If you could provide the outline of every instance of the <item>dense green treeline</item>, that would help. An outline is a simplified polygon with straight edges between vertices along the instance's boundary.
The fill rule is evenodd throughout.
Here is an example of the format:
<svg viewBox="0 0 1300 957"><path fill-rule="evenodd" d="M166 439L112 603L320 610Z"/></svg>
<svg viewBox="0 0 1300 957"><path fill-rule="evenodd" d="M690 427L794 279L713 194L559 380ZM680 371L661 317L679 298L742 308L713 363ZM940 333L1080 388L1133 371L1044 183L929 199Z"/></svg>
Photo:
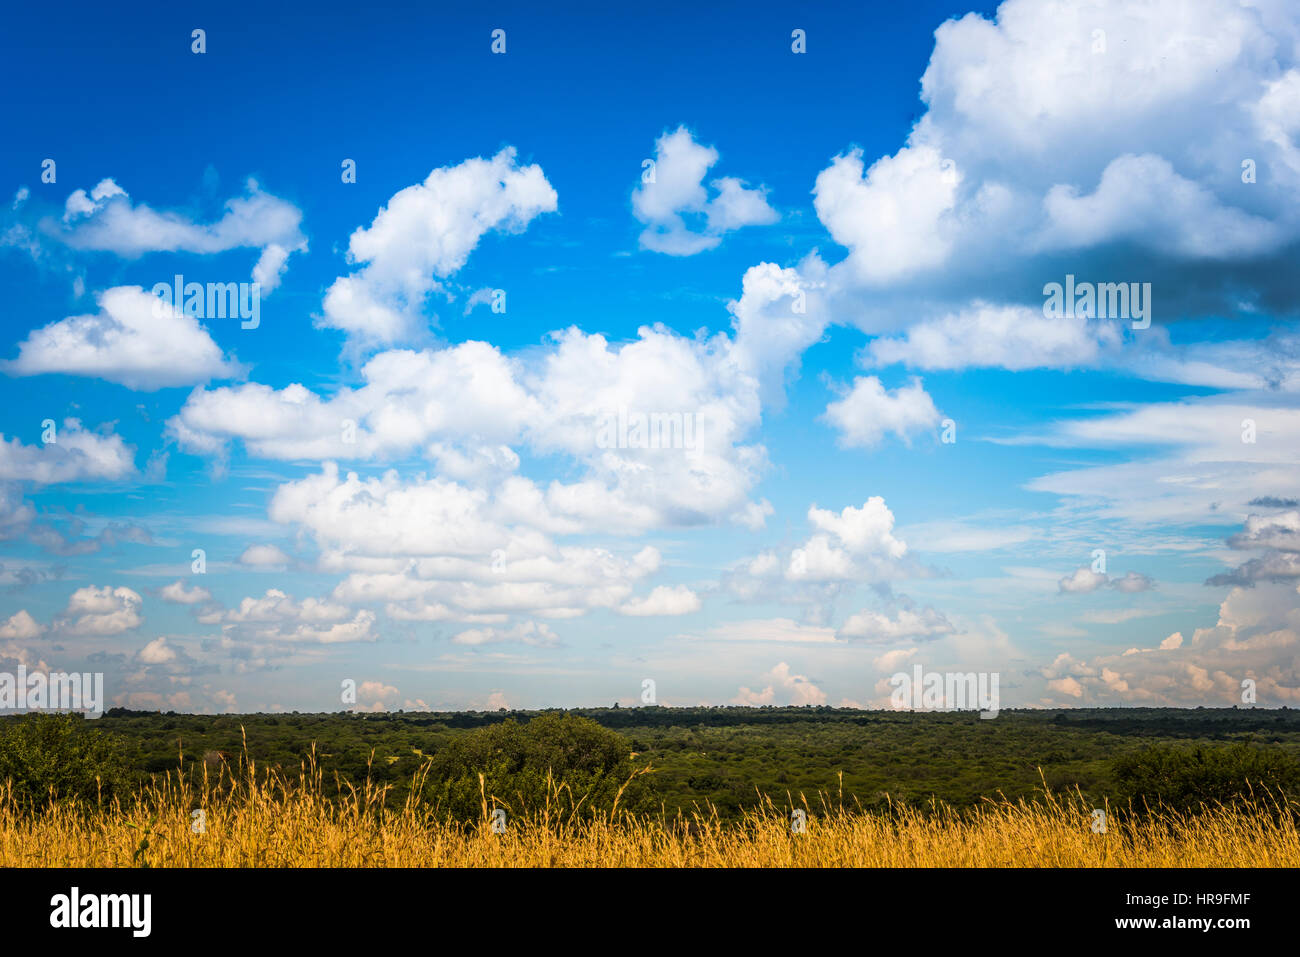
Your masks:
<svg viewBox="0 0 1300 957"><path fill-rule="evenodd" d="M1232 759L1230 773L1266 774L1283 785L1300 755L1300 711L1251 709L1118 709L1051 711L1004 711L994 720L981 720L976 713L869 712L829 708L645 708L536 712L448 712L224 715L213 716L113 710L86 726L112 738L115 767L136 783L178 769L201 777L205 756L220 751L235 768L245 752L261 767L295 773L314 748L326 778L391 784L394 803L405 799L417 770L432 760L425 794L461 812L478 803L477 770L496 768L497 781L524 781L535 799L549 761L567 762L589 787L609 798L630 772L651 765L655 773L640 776L624 803L634 809L688 809L710 803L728 817L764 795L815 802L818 791L869 808L900 800L916 804L934 799L965 807L987 796L1030 797L1044 785L1060 790L1077 788L1098 804L1160 789L1186 798L1187 787L1168 783L1196 763L1151 756L1150 747L1176 745L1180 755L1210 746L1251 745L1250 753ZM586 722L559 721L560 714L582 716L617 734L586 731ZM0 718L0 736L24 718ZM26 742L27 752L40 753L40 743Z"/></svg>

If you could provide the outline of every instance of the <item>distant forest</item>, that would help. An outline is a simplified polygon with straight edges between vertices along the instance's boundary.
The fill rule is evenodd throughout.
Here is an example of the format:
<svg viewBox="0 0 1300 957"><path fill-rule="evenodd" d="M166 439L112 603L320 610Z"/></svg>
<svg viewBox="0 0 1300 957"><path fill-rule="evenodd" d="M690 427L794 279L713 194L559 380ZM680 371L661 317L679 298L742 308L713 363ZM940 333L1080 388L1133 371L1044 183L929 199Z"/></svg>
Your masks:
<svg viewBox="0 0 1300 957"><path fill-rule="evenodd" d="M541 715L577 715L618 734L601 740L619 750L620 769L652 766L655 773L639 777L634 797L639 810L689 811L712 804L722 816L733 817L765 795L780 803L827 799L879 810L891 801L918 804L936 800L967 807L985 797L1031 798L1045 786L1059 791L1079 789L1089 802L1122 799L1124 762L1155 747L1191 754L1243 746L1294 767L1300 762L1300 710L1194 709L1003 710L995 720L981 720L976 712L876 712L820 707L643 707L539 711L206 715L111 710L86 726L120 744L128 771L137 782L180 768L195 775L217 751L237 771L244 751L261 768L279 768L293 777L314 748L326 780L391 784L390 803L401 803L421 765L460 750L458 767L473 765L471 743L494 734L475 731L509 722L524 725ZM23 718L0 718L0 735Z"/></svg>

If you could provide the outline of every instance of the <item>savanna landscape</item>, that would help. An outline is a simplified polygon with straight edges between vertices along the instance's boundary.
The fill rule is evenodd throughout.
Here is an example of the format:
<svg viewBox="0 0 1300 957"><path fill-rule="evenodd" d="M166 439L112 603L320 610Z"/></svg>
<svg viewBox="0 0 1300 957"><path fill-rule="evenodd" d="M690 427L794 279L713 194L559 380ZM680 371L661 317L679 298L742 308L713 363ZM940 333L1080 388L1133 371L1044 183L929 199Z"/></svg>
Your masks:
<svg viewBox="0 0 1300 957"><path fill-rule="evenodd" d="M111 711L99 720L43 715L4 719L0 730L0 866L36 867L841 867L1300 867L1300 712L1226 709L1005 712L991 722L970 713L900 713L808 708L616 708L585 711L204 716Z"/></svg>

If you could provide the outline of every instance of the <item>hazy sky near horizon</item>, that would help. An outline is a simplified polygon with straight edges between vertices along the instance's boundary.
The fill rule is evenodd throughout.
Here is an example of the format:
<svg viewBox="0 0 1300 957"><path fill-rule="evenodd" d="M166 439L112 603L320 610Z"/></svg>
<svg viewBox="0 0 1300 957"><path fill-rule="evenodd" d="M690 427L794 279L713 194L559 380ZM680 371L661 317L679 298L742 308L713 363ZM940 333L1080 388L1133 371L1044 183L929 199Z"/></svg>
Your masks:
<svg viewBox="0 0 1300 957"><path fill-rule="evenodd" d="M493 5L469 11L321 3L302 15L244 3L11 12L0 59L8 131L0 158L0 402L0 668L102 671L109 705L181 711L338 710L343 680L358 684L362 709L636 705L649 678L661 703L889 705L889 675L904 669L998 673L1003 707L1239 704L1248 678L1262 707L1300 704L1300 46L1300 7L1283 1L1007 2L1000 4L794 5ZM244 284L241 316L215 315L208 284Z"/></svg>

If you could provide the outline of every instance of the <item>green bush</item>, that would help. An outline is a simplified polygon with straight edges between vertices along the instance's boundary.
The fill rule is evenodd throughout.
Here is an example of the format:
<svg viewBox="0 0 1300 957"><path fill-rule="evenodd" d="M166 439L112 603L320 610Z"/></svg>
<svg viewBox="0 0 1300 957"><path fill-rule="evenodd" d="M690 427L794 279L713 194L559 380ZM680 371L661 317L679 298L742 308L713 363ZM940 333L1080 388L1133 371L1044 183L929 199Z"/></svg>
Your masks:
<svg viewBox="0 0 1300 957"><path fill-rule="evenodd" d="M616 795L635 770L629 742L620 734L605 728L590 719L568 714L546 713L521 724L512 719L463 734L438 751L433 759L425 795L452 819L464 822L481 820L484 794L490 808L503 805L512 817L535 815L547 807L549 794L551 811L567 815L576 807L582 814L612 809ZM624 808L637 799L640 789L630 787L619 803ZM562 786L564 790L557 795L554 788ZM485 776L481 790L479 775Z"/></svg>
<svg viewBox="0 0 1300 957"><path fill-rule="evenodd" d="M1203 805L1228 804L1248 799L1252 794L1263 798L1268 791L1276 798L1300 799L1300 762L1287 752L1242 744L1233 746L1200 746L1193 748L1154 746L1117 758L1112 765L1121 804L1139 811L1161 805L1184 812L1199 810Z"/></svg>
<svg viewBox="0 0 1300 957"><path fill-rule="evenodd" d="M96 728L80 714L33 713L0 722L0 782L11 782L17 802L26 809L41 809L52 800L81 800L92 804L101 799L106 801L115 796L125 799L132 792L135 774L123 738Z"/></svg>

